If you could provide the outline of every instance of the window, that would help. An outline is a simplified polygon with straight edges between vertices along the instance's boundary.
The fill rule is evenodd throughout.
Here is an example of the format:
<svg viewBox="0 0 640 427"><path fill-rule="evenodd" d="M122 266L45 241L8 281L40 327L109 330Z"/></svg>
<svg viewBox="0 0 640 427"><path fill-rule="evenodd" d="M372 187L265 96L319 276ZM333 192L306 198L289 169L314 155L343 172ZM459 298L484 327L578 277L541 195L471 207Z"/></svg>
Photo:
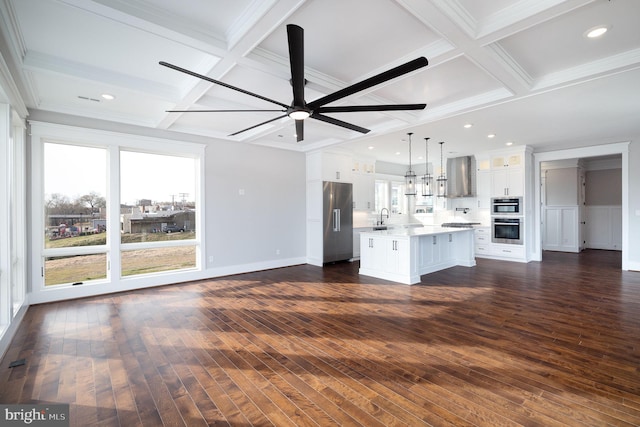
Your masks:
<svg viewBox="0 0 640 427"><path fill-rule="evenodd" d="M162 242L176 242L196 239L196 230L196 160L191 158L122 150L120 154L121 235L121 243L124 250L121 254L121 276L152 273L196 267L196 246L168 245Z"/></svg>
<svg viewBox="0 0 640 427"><path fill-rule="evenodd" d="M51 286L72 283L83 283L87 281L107 278L107 259L105 254L107 242L107 171L107 151L103 148L90 147L46 142L44 146L44 222L43 226L44 238L44 268L45 286ZM101 260L103 265L95 265ZM93 246L93 250L86 249Z"/></svg>
<svg viewBox="0 0 640 427"><path fill-rule="evenodd" d="M201 201L204 155L204 146L200 145L50 124L32 122L34 184L33 195L33 223L42 225L33 234L33 260L42 260L41 266L34 262L32 273L34 278L41 278L40 285L34 283L34 290L61 292L71 298L87 285L98 287L96 291L82 291L83 296L95 292L109 292L103 288L117 284L118 290L162 283L160 276L199 270L203 263L200 237L202 210ZM49 293L34 299L47 301ZM176 281L182 278L171 276ZM187 281L192 277L182 276Z"/></svg>
<svg viewBox="0 0 640 427"><path fill-rule="evenodd" d="M402 214L407 212L407 199L404 194L404 181L384 180L376 180L375 197L376 211L380 212L381 209L385 208L389 209L390 214Z"/></svg>
<svg viewBox="0 0 640 427"><path fill-rule="evenodd" d="M26 168L25 159L25 128L23 122L8 104L0 104L0 283L0 339L24 305L26 297L26 244L25 240L26 232L26 196L25 173Z"/></svg>

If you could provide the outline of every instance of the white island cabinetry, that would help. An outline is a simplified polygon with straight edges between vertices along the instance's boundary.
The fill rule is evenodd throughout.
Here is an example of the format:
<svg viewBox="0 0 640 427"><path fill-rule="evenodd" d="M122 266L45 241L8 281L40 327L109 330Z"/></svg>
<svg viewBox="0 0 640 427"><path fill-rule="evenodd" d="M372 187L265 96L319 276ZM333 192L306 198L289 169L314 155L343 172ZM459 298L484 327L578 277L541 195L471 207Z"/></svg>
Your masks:
<svg viewBox="0 0 640 427"><path fill-rule="evenodd" d="M420 276L454 266L461 265L470 267L475 265L474 252L474 237L472 229L456 229L437 227L425 227L421 228L394 229L390 230L365 232L361 232L360 274L406 284L420 283Z"/></svg>

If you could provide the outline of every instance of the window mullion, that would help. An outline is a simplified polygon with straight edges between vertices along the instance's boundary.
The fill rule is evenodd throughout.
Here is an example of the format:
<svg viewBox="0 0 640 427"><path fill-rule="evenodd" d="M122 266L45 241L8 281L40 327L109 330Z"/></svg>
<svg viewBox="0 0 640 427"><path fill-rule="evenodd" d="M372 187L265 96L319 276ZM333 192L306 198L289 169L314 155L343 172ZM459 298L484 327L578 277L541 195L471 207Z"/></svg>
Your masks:
<svg viewBox="0 0 640 427"><path fill-rule="evenodd" d="M120 149L118 145L109 146L107 160L108 163L107 168L107 207L108 211L107 230L108 234L107 243L107 253L108 267L107 276L112 281L121 279L121 258L120 254L121 248L120 236L121 232L120 216L121 218L120 175Z"/></svg>

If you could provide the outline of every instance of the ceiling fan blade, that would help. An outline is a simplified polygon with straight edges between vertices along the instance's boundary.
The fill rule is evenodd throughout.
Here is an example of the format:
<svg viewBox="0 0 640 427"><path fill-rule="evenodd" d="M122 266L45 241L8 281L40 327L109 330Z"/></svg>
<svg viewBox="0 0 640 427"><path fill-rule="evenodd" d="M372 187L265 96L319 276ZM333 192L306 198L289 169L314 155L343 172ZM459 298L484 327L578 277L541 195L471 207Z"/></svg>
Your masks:
<svg viewBox="0 0 640 427"><path fill-rule="evenodd" d="M289 106L280 102L251 92L231 85L211 78L194 72L172 64L160 60L159 64L164 66L181 72L204 80L239 92L246 94L283 107L288 108Z"/></svg>
<svg viewBox="0 0 640 427"><path fill-rule="evenodd" d="M297 142L303 141L304 137L304 120L295 120L296 134Z"/></svg>
<svg viewBox="0 0 640 427"><path fill-rule="evenodd" d="M424 67L428 65L428 60L424 57L420 57L404 64L359 82L326 96L313 101L308 104L308 107L313 110L327 104L382 83L392 79Z"/></svg>
<svg viewBox="0 0 640 427"><path fill-rule="evenodd" d="M287 26L287 30L289 49L289 54L291 74L291 82L293 90L293 106L298 107L305 107L304 92L304 30L297 25L289 24Z"/></svg>
<svg viewBox="0 0 640 427"><path fill-rule="evenodd" d="M255 125L228 135L230 136L234 136L244 132L258 127L271 122L272 122L288 116L285 114L272 119L268 120Z"/></svg>
<svg viewBox="0 0 640 427"><path fill-rule="evenodd" d="M166 110L166 112L178 112L182 113L197 112L285 112L288 110L280 109L231 109L227 110L221 109L214 109L208 110Z"/></svg>
<svg viewBox="0 0 640 427"><path fill-rule="evenodd" d="M310 117L324 122L346 128L355 131L366 134L371 131L370 130L350 123L317 113L313 113Z"/></svg>
<svg viewBox="0 0 640 427"><path fill-rule="evenodd" d="M319 107L314 110L318 113L329 113L352 112L361 112L384 111L416 110L421 110L425 108L427 104L393 104L389 105L367 105L324 107Z"/></svg>

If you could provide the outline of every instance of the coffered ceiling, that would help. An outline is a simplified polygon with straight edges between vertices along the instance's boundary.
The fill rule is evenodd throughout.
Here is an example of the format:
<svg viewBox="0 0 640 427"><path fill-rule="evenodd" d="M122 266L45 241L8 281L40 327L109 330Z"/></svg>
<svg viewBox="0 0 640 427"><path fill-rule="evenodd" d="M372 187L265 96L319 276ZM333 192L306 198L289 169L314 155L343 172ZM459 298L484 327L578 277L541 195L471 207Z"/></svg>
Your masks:
<svg viewBox="0 0 640 427"><path fill-rule="evenodd" d="M304 151L333 145L388 162L407 164L407 132L413 132L414 152L424 148L423 138L445 142L446 153L465 154L504 147L506 143L530 145L539 150L622 141L640 136L640 0L217 0L0 0L2 54L29 109L49 111L246 143ZM342 113L327 114L372 130L365 134L307 118L304 141L296 142L293 119L283 118L232 137L228 135L283 114L276 112L215 113L168 113L169 109L271 109L273 104L159 65L162 60L287 104L292 100L286 27L290 22L305 28L305 99L311 101L423 55L430 61L427 67L342 99L330 105L428 103L423 111ZM587 39L586 31L602 24L609 30L600 38ZM102 94L113 94L114 100L103 99Z"/></svg>

